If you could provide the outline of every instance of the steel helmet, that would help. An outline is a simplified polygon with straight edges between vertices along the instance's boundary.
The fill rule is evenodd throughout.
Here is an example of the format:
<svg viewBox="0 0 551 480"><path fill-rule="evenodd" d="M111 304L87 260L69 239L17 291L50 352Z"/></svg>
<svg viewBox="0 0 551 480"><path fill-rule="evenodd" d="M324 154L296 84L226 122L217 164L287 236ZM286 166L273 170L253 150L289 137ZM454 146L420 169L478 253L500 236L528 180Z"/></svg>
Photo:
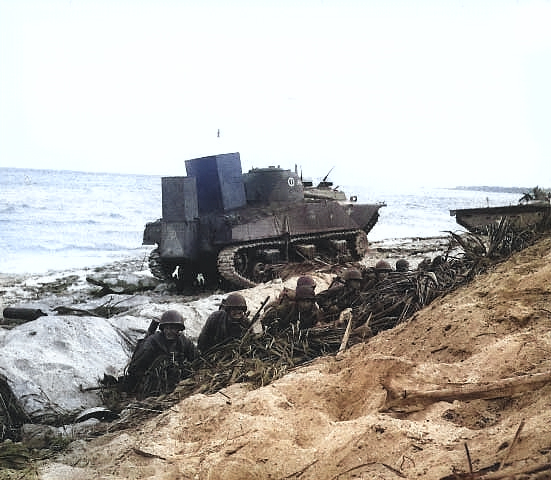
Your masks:
<svg viewBox="0 0 551 480"><path fill-rule="evenodd" d="M161 317L159 323L160 328L167 324L178 325L183 329L185 329L184 320L183 316L175 310L167 310Z"/></svg>
<svg viewBox="0 0 551 480"><path fill-rule="evenodd" d="M232 293L225 298L224 304L224 308L228 309L231 308L240 308L245 311L247 310L247 306L245 298L241 294L237 293Z"/></svg>
<svg viewBox="0 0 551 480"><path fill-rule="evenodd" d="M388 262L384 260L380 260L376 263L375 268L376 270L385 271L390 271L393 269L392 268Z"/></svg>
<svg viewBox="0 0 551 480"><path fill-rule="evenodd" d="M396 271L401 272L405 272L409 270L409 262L405 259L402 258L402 259L397 260L395 265L396 269Z"/></svg>
<svg viewBox="0 0 551 480"><path fill-rule="evenodd" d="M312 288L316 288L316 284L314 280L311 276L302 276L297 279L297 283L296 285L297 287L304 286L308 286Z"/></svg>
<svg viewBox="0 0 551 480"><path fill-rule="evenodd" d="M345 281L354 280L362 280L362 275L361 273L358 269L352 268L345 270L343 277Z"/></svg>
<svg viewBox="0 0 551 480"><path fill-rule="evenodd" d="M315 295L314 291L312 287L307 285L301 285L303 286L298 286L295 291L295 299L298 300L315 300Z"/></svg>

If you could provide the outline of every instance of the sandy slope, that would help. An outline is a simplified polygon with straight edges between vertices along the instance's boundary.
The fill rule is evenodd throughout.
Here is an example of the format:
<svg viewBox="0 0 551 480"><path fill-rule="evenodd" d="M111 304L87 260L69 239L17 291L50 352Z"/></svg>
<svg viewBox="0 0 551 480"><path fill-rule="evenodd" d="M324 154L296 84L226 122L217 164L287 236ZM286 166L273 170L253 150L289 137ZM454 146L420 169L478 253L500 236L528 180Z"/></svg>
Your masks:
<svg viewBox="0 0 551 480"><path fill-rule="evenodd" d="M456 472L469 472L466 445L469 451L474 472L503 460L504 466L493 477L515 470L526 470L549 461L551 449L551 385L521 387L517 396L465 401L426 401L393 411L385 410L388 387L406 397L416 390L450 388L462 383L486 382L550 371L551 358L551 239L546 239L499 265L470 284L437 301L394 330L381 333L366 344L357 345L339 356L320 359L261 389L249 390L246 385L235 385L213 396L195 395L135 429L110 434L85 442L75 442L71 452L39 468L41 479L270 479L376 479L419 478L438 479ZM517 442L510 446L522 420L526 420Z"/></svg>

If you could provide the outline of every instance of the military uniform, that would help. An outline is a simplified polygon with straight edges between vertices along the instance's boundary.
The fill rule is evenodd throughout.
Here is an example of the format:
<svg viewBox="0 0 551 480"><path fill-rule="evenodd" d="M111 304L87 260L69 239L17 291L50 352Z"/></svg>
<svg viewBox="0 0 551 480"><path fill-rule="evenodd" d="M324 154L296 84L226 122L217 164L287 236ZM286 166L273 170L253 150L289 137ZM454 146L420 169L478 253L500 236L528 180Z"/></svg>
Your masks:
<svg viewBox="0 0 551 480"><path fill-rule="evenodd" d="M328 322L334 322L338 320L341 312L349 307L355 312L362 303L361 289L363 278L361 272L355 268L345 270L342 280L337 277L330 287L316 296L316 300L325 315ZM358 319L354 318L354 323L359 323ZM354 314L355 318L358 315Z"/></svg>
<svg viewBox="0 0 551 480"><path fill-rule="evenodd" d="M201 352L204 352L228 339L238 338L242 337L249 327L247 319L245 318L238 322L234 321L225 310L218 310L210 315L207 319L205 324L202 329L198 338L198 347Z"/></svg>
<svg viewBox="0 0 551 480"><path fill-rule="evenodd" d="M152 368L159 364L159 360L166 360L174 370L179 370L178 377L182 377L182 373L185 362L191 362L198 357L198 351L192 341L183 335L179 335L174 341L168 341L162 331L157 332L140 341L134 353L126 370L125 381L127 390L135 390L139 384L141 380L147 378ZM176 382L182 378L175 378Z"/></svg>
<svg viewBox="0 0 551 480"><path fill-rule="evenodd" d="M266 304L265 312L272 307L279 306L291 302L295 301L296 289L291 289L285 286L282 291L279 295L277 299L267 305ZM305 275L298 278L297 281L296 288L303 286L311 288L311 292L315 297L315 290L316 284L313 278L310 276Z"/></svg>
<svg viewBox="0 0 551 480"><path fill-rule="evenodd" d="M327 321L334 321L338 319L340 312L347 308L351 308L353 309L360 306L362 302L361 292L357 289L353 289L345 285L338 285L338 286L325 290L316 296L316 299L326 317Z"/></svg>
<svg viewBox="0 0 551 480"><path fill-rule="evenodd" d="M318 323L323 321L323 314L317 305L313 304L312 308L308 311L304 312L300 312L296 301L289 301L283 304L269 308L265 313L261 321L263 328L269 332L275 332L283 330L287 328L292 324L298 324L300 329L305 329L314 327Z"/></svg>

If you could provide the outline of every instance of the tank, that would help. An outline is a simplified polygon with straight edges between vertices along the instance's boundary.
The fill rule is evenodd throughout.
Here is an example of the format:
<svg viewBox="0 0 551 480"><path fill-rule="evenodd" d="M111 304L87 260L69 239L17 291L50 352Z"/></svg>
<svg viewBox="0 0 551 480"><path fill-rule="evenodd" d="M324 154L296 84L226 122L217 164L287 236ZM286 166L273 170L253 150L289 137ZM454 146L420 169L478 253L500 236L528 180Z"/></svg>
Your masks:
<svg viewBox="0 0 551 480"><path fill-rule="evenodd" d="M450 210L450 215L456 217L456 222L472 233L476 233L485 234L492 225L497 225L504 219L508 221L513 228L518 229L524 229L529 228L545 230L551 228L551 205L550 201L551 195L538 187L534 187L532 191L523 195L519 200L517 205L460 209Z"/></svg>
<svg viewBox="0 0 551 480"><path fill-rule="evenodd" d="M186 176L162 177L162 219L145 224L143 245L157 245L150 255L149 263L151 272L161 280L174 280L182 287L194 284L221 284L230 288L245 288L276 278L281 267L289 263L319 260L338 263L359 260L366 254L368 244L367 235L379 218L379 209L386 204L358 204L355 197L349 199L325 180L319 188L312 185L305 187L298 172L274 166L255 168L243 174L239 152L185 160ZM320 189L333 191L338 200L318 194Z"/></svg>

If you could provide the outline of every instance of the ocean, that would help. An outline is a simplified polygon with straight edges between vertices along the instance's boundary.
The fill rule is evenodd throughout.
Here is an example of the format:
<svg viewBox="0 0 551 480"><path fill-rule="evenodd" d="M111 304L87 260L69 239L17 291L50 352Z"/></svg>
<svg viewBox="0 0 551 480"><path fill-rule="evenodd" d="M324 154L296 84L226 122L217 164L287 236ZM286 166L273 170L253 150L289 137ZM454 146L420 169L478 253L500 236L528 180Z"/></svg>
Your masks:
<svg viewBox="0 0 551 480"><path fill-rule="evenodd" d="M115 261L143 257L145 263L152 247L141 245L145 223L161 218L161 176L156 176L10 168L0 168L0 273L13 274L31 274L101 266ZM381 209L379 221L368 236L370 242L404 238L420 238L444 236L450 231L463 232L449 213L449 209L516 204L521 195L517 193L439 188L412 187L405 191L357 186L341 186L348 195L358 195L358 202L385 202L386 206Z"/></svg>

